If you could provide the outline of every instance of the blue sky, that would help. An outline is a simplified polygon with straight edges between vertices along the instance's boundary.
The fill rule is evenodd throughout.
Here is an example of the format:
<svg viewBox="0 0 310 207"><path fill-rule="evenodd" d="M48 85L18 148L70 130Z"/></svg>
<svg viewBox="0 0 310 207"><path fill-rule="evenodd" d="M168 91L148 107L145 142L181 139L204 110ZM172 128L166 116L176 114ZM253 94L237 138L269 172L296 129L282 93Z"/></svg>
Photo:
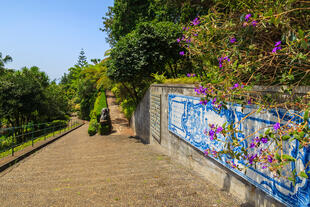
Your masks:
<svg viewBox="0 0 310 207"><path fill-rule="evenodd" d="M113 6L113 0L11 0L0 0L1 9L0 16L1 22L0 51L5 55L9 55L13 58L13 62L6 65L8 68L19 69L24 66L30 67L35 65L48 74L51 80L60 78L68 69L76 63L82 47L89 61L93 58L98 58L102 59L106 50L110 48L109 44L105 40L107 34L98 29L103 26L102 22L102 18L108 10L108 6Z"/></svg>

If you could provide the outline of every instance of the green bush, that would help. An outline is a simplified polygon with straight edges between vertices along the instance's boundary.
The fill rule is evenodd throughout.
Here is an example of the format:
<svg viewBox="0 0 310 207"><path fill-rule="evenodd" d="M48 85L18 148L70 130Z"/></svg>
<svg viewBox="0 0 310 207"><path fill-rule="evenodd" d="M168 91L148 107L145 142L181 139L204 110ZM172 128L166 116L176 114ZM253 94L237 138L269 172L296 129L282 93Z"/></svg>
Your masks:
<svg viewBox="0 0 310 207"><path fill-rule="evenodd" d="M110 133L111 129L111 123L109 119L107 123L99 123L100 119L101 113L102 108L108 108L106 100L106 97L105 92L100 92L97 97L94 105L94 109L92 110L90 114L91 120L89 126L88 132L90 136L92 136L96 134L98 132L102 135L104 135Z"/></svg>
<svg viewBox="0 0 310 207"><path fill-rule="evenodd" d="M91 136L95 135L97 132L98 125L97 120L92 118L90 122L88 130L88 134Z"/></svg>
<svg viewBox="0 0 310 207"><path fill-rule="evenodd" d="M53 126L57 127L61 127L59 126L63 127L67 126L68 121L64 120L55 120L47 125L49 126L47 127L55 127Z"/></svg>
<svg viewBox="0 0 310 207"><path fill-rule="evenodd" d="M132 99L124 99L121 103L122 110L125 116L128 120L132 117L131 116L135 110L136 109L136 105Z"/></svg>

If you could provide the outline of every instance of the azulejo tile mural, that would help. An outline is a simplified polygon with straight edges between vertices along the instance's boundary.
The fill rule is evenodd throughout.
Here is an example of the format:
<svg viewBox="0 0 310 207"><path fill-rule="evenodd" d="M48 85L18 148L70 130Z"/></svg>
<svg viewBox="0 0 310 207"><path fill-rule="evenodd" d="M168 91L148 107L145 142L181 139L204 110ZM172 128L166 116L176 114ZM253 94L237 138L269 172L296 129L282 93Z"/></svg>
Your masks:
<svg viewBox="0 0 310 207"><path fill-rule="evenodd" d="M204 130L209 130L209 124L221 125L227 122L232 123L236 123L246 116L256 106L243 108L241 106L235 105L227 109L222 109L220 112L214 109L210 101L207 105L200 105L200 97L192 97L174 94L168 94L168 130L196 148L203 152L207 149L213 149L220 151L225 146L220 142L212 141L204 134ZM297 178L296 185L286 179L280 179L276 178L270 173L268 169L263 169L259 167L254 168L250 167L243 171L236 170L226 163L232 161L241 168L246 165L241 161L231 160L228 155L224 155L219 159L215 159L217 161L265 192L288 206L310 206L310 179L303 179ZM261 115L254 114L248 117L239 127L244 134L239 133L238 138L239 140L261 128L266 125L270 125L275 124L278 117L276 111L271 111ZM295 169L297 172L304 168L310 159L310 147L299 149L298 142L287 144L285 151L297 160L297 161L286 168L284 172L288 174ZM278 112L283 120L289 120L288 114L280 110ZM243 146L247 147L250 140L244 140L242 143Z"/></svg>

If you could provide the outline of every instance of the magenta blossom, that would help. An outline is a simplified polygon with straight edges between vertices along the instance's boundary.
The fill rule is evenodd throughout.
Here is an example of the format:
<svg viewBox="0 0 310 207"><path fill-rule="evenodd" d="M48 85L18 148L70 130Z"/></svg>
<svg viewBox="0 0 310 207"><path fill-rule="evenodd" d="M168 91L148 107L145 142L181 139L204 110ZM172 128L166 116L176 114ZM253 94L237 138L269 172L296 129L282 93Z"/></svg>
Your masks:
<svg viewBox="0 0 310 207"><path fill-rule="evenodd" d="M268 142L268 138L264 137L262 137L261 140L262 143L267 143Z"/></svg>
<svg viewBox="0 0 310 207"><path fill-rule="evenodd" d="M279 45L278 47L274 47L272 51L272 53L276 53L278 49L279 50L282 49Z"/></svg>
<svg viewBox="0 0 310 207"><path fill-rule="evenodd" d="M200 22L198 18L195 18L191 23L193 24L191 25L195 25L194 26L199 24Z"/></svg>
<svg viewBox="0 0 310 207"><path fill-rule="evenodd" d="M208 151L206 149L204 152L205 156L208 156Z"/></svg>
<svg viewBox="0 0 310 207"><path fill-rule="evenodd" d="M275 47L281 45L281 41L277 41L276 43L275 41Z"/></svg>
<svg viewBox="0 0 310 207"><path fill-rule="evenodd" d="M216 133L220 133L224 130L223 129L221 126L216 129Z"/></svg>
<svg viewBox="0 0 310 207"><path fill-rule="evenodd" d="M250 164L253 164L254 159L257 157L257 154L253 154L255 155L251 155L248 159Z"/></svg>
<svg viewBox="0 0 310 207"><path fill-rule="evenodd" d="M235 39L234 37L230 39L230 43L235 43L236 41L236 37Z"/></svg>
<svg viewBox="0 0 310 207"><path fill-rule="evenodd" d="M251 25L252 23L252 26L256 27L255 26L257 25L257 21L252 21Z"/></svg>
<svg viewBox="0 0 310 207"><path fill-rule="evenodd" d="M250 148L255 148L256 145L254 145L256 144L252 142L250 145Z"/></svg>
<svg viewBox="0 0 310 207"><path fill-rule="evenodd" d="M202 100L201 99L200 104L205 105L209 102L206 100Z"/></svg>
<svg viewBox="0 0 310 207"><path fill-rule="evenodd" d="M185 52L184 51L180 51L179 54L179 55L184 56L185 54Z"/></svg>
<svg viewBox="0 0 310 207"><path fill-rule="evenodd" d="M280 123L277 123L273 125L274 130L277 131L280 129Z"/></svg>
<svg viewBox="0 0 310 207"><path fill-rule="evenodd" d="M210 140L214 140L214 138L215 132L212 130L209 131Z"/></svg>
<svg viewBox="0 0 310 207"><path fill-rule="evenodd" d="M180 37L179 39L178 37L177 42L180 43L181 39L180 41Z"/></svg>
<svg viewBox="0 0 310 207"><path fill-rule="evenodd" d="M272 163L273 159L271 155L268 155L267 159L269 163Z"/></svg>
<svg viewBox="0 0 310 207"><path fill-rule="evenodd" d="M246 16L245 14L245 21L248 21L251 16L251 14L247 14Z"/></svg>
<svg viewBox="0 0 310 207"><path fill-rule="evenodd" d="M216 103L216 99L215 97L212 101L212 105L214 105Z"/></svg>

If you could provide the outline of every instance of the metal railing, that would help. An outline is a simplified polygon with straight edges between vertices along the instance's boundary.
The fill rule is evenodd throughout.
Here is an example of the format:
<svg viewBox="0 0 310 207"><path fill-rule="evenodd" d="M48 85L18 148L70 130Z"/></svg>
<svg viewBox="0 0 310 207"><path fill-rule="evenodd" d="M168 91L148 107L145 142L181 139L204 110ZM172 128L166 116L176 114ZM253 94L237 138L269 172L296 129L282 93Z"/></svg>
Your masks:
<svg viewBox="0 0 310 207"><path fill-rule="evenodd" d="M35 143L42 140L46 140L48 138L54 137L71 129L76 126L80 125L82 123L78 120L70 120L68 121L56 121L47 123L33 124L29 124L17 127L5 128L0 128L0 158L4 157L10 154L14 157L14 152L18 151L26 147L32 145L33 148L34 144Z"/></svg>

